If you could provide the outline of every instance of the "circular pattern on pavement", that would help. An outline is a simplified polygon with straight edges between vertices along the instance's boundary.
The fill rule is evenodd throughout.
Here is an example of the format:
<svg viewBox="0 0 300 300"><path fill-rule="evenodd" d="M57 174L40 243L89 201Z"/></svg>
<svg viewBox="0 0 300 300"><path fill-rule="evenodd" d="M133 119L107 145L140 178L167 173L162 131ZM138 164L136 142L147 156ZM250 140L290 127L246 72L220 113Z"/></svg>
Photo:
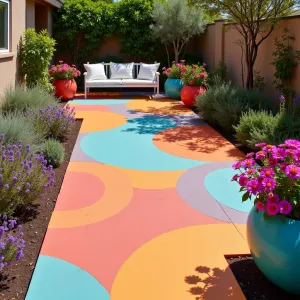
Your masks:
<svg viewBox="0 0 300 300"><path fill-rule="evenodd" d="M186 107L181 103L180 102L173 99L167 99L169 98L165 99L154 99L144 100L140 99L134 100L131 101L126 103L126 106L130 109L136 111L147 113L159 115L165 115L172 114L176 115L185 114L194 114L191 110Z"/></svg>
<svg viewBox="0 0 300 300"><path fill-rule="evenodd" d="M109 300L110 298L108 293L102 285L91 275L84 270L66 261L61 260L54 257L46 256L39 256L39 257L31 283L25 300L60 300L100 300Z"/></svg>
<svg viewBox="0 0 300 300"><path fill-rule="evenodd" d="M96 111L84 111L79 110L77 111L76 112L76 118L79 119L83 119L83 121L82 125L80 129L80 133L86 133L99 131L104 130L106 130L118 127L126 123L126 119L125 117L115 113L110 112Z"/></svg>
<svg viewBox="0 0 300 300"><path fill-rule="evenodd" d="M168 299L177 300L189 300L193 299L197 296L201 299L232 299L245 299L241 290L232 273L224 256L227 254L237 254L248 253L248 249L247 244L232 224L214 224L212 225L201 225L179 229L162 235L145 244L132 254L126 262L121 267L115 279L111 292L111 300L133 299L154 300L164 300ZM204 282L197 284L199 293L194 295L189 292L191 285L188 284L188 280L191 275L199 276ZM199 272L195 272L196 267L200 267ZM208 282L209 280L211 284L204 284Z"/></svg>
<svg viewBox="0 0 300 300"><path fill-rule="evenodd" d="M222 162L207 164L193 168L185 172L179 179L177 183L177 190L182 199L189 205L198 211L206 215L222 221L245 224L247 220L248 213L231 208L221 202L218 202L208 191L204 183L207 175L219 169L230 168L234 162L227 161L229 162ZM215 180L210 186L210 192L213 188L217 189L220 188L220 182L217 182L222 179L227 185L226 190L222 189L224 195L223 202L227 203L232 200L224 200L225 197L232 197L226 193L227 190L232 192L235 186L233 182L231 182L231 177L225 177L231 175L223 173L221 178ZM240 202L242 195L240 195ZM237 199L238 195L234 198Z"/></svg>
<svg viewBox="0 0 300 300"><path fill-rule="evenodd" d="M205 126L182 126L168 129L157 134L153 138L153 144L160 149L165 152L187 158L192 159L206 161L214 161L237 160L243 158L244 156L237 148L224 138L210 126L203 125Z"/></svg>
<svg viewBox="0 0 300 300"><path fill-rule="evenodd" d="M204 163L205 162L186 159L163 152L153 145L152 139L155 134L165 129L175 127L176 123L164 118L149 116L128 120L126 124L120 127L110 130L91 133L85 136L81 142L81 148L83 152L97 161L117 167L138 170L159 171L184 170Z"/></svg>
<svg viewBox="0 0 300 300"><path fill-rule="evenodd" d="M76 105L111 105L120 104L124 104L132 100L133 99L84 99L80 100L77 100L69 101L69 104Z"/></svg>
<svg viewBox="0 0 300 300"><path fill-rule="evenodd" d="M239 192L240 188L239 184L236 182L231 182L231 178L238 172L230 168L225 168L223 169L219 169L212 172L207 175L204 182L205 186L207 190L211 195L214 198L219 202L226 206L231 208L242 212L249 213L253 206L253 202L249 201L242 202L242 193Z"/></svg>
<svg viewBox="0 0 300 300"><path fill-rule="evenodd" d="M97 177L93 175L86 173L79 172L75 172L67 171L64 180L60 193L58 197L57 202L55 209L56 211L65 210L74 210L82 208L91 205L103 196L105 189L103 182ZM61 197L63 200L59 201Z"/></svg>
<svg viewBox="0 0 300 300"><path fill-rule="evenodd" d="M133 192L133 188L127 176L116 168L98 163L76 162L71 162L68 167L68 171L92 174L101 180L105 186L105 191L103 196L99 195L98 201L88 206L76 210L54 211L49 224L49 228L67 228L81 226L98 222L106 219L118 213L131 202ZM64 201L65 197L60 197L58 201ZM80 201L81 203L85 201L86 196L83 197L85 198Z"/></svg>

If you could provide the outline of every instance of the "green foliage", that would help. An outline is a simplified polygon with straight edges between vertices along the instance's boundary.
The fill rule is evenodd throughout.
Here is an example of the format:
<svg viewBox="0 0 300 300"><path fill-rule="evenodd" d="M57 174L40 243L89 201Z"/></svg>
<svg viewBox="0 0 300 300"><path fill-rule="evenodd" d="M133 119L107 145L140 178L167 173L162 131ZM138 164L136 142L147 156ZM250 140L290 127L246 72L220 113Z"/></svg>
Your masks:
<svg viewBox="0 0 300 300"><path fill-rule="evenodd" d="M164 45L173 45L175 56L175 62L179 62L179 57L191 37L202 34L206 27L207 21L202 10L198 6L191 7L186 0L170 0L166 1L156 0L154 3L152 16L155 23L150 27L152 28L154 37L160 39Z"/></svg>
<svg viewBox="0 0 300 300"><path fill-rule="evenodd" d="M79 65L87 61L91 62L95 51L98 50L102 42L101 37L110 37L117 36L120 40L122 54L128 56L135 58L146 58L151 61L157 49L157 42L153 38L151 33L150 24L152 24L152 19L151 15L153 0L124 0L114 3L106 3L101 1L85 0L65 0L63 5L54 16L54 35L56 39L62 41L62 49L67 51L73 64Z"/></svg>
<svg viewBox="0 0 300 300"><path fill-rule="evenodd" d="M50 82L48 71L49 64L52 58L53 54L55 50L55 40L51 38L46 30L42 30L42 31L38 33L33 29L27 29L22 40L20 44L20 58L21 66L20 71L26 75L26 83L27 87L31 87L39 84L48 91L53 91L53 88Z"/></svg>
<svg viewBox="0 0 300 300"><path fill-rule="evenodd" d="M252 108L254 109L258 109L266 106L266 100L263 95L256 91L251 91L235 86L230 82L223 82L219 79L219 84L216 83L209 87L206 93L197 97L196 102L197 107L205 120L212 124L220 126L223 129L229 132L233 130L233 126L237 125L243 112L245 112Z"/></svg>
<svg viewBox="0 0 300 300"><path fill-rule="evenodd" d="M266 142L268 144L272 144L277 145L282 143L288 139L300 139L300 121L299 116L291 114L287 112L283 113L278 113L275 115L269 112L265 111L255 111L251 110L251 111L244 113L241 118L239 124L235 128L237 140L241 143L251 148L256 149L255 144L262 142Z"/></svg>
<svg viewBox="0 0 300 300"><path fill-rule="evenodd" d="M48 139L50 140L47 140L40 146L39 151L43 153L48 165L52 165L55 168L60 166L64 159L65 153L64 147L63 146L59 141L52 139Z"/></svg>
<svg viewBox="0 0 300 300"><path fill-rule="evenodd" d="M14 87L10 86L5 89L3 96L0 102L0 110L5 114L11 112L26 112L29 107L33 109L38 109L44 107L48 105L55 105L57 102L56 98L51 94L46 91L39 85L34 86L34 87L26 89L22 86L18 86Z"/></svg>
<svg viewBox="0 0 300 300"><path fill-rule="evenodd" d="M218 84L220 81L224 82L228 82L229 80L228 69L227 65L224 61L220 61L214 71L209 72L207 81L208 85L213 85L217 80Z"/></svg>
<svg viewBox="0 0 300 300"><path fill-rule="evenodd" d="M263 92L266 86L266 84L263 76L261 76L259 71L255 70L254 71L254 89L259 90L257 91Z"/></svg>
<svg viewBox="0 0 300 300"><path fill-rule="evenodd" d="M279 91L284 95L286 99L288 99L289 105L292 98L295 94L294 90L290 88L290 82L294 74L295 69L300 61L300 50L294 51L291 43L296 39L289 35L289 30L285 27L283 35L281 39L275 39L275 43L276 49L272 54L274 58L272 64L276 70L274 74L275 79L274 79L273 83L278 91Z"/></svg>
<svg viewBox="0 0 300 300"><path fill-rule="evenodd" d="M30 121L29 123L27 116L26 118L23 114L17 113L8 113L4 115L0 115L0 133L4 133L4 144L14 144L21 140L22 140L24 145L30 144L31 145L38 145L43 141L43 136L35 133L35 129Z"/></svg>

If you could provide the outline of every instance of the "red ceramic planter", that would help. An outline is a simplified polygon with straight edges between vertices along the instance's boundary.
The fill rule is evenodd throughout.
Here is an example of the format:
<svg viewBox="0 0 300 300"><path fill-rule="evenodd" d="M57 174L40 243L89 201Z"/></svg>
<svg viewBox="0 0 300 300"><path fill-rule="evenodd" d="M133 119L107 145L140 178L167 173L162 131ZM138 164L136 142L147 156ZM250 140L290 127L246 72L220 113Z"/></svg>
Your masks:
<svg viewBox="0 0 300 300"><path fill-rule="evenodd" d="M56 91L55 92L56 97L60 98L65 101L72 99L73 99L77 90L77 85L75 80L73 79L69 79L71 80L55 80L53 83L54 86Z"/></svg>
<svg viewBox="0 0 300 300"><path fill-rule="evenodd" d="M206 88L202 86L184 86L181 91L181 99L184 104L188 107L190 107L194 106L196 96L204 94L206 92Z"/></svg>

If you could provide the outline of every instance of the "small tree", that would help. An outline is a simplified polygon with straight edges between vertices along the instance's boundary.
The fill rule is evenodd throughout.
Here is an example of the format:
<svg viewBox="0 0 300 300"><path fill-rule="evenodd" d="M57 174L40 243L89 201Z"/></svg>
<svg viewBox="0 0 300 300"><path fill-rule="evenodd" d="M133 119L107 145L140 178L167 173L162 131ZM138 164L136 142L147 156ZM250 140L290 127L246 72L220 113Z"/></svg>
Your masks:
<svg viewBox="0 0 300 300"><path fill-rule="evenodd" d="M230 22L232 22L231 26L235 27L238 32L242 35L244 42L245 57L247 68L246 86L248 89L252 89L254 85L254 66L257 56L259 47L270 35L278 23L281 17L286 16L291 12L300 1L298 0L234 0L193 0L193 2L206 2L206 7L210 9L214 12L217 10L221 12Z"/></svg>
<svg viewBox="0 0 300 300"><path fill-rule="evenodd" d="M175 62L178 63L180 54L181 54L191 37L203 33L206 27L207 21L202 10L196 6L189 6L187 0L156 0L154 3L152 16L155 23L151 27L153 31L154 37L159 38L166 48L169 59L168 48L169 44L173 46L175 57Z"/></svg>

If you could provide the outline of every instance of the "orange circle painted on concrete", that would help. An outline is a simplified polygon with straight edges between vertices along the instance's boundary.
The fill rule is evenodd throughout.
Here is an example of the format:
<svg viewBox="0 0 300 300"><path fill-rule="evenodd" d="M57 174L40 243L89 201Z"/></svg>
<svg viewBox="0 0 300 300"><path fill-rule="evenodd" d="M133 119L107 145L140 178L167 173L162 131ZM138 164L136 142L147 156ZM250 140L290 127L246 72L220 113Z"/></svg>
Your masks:
<svg viewBox="0 0 300 300"><path fill-rule="evenodd" d="M91 205L96 202L103 196L105 189L103 182L97 177L91 174L79 172L74 172L68 171L65 176L63 184L60 193L58 197L57 202L55 209L56 211L73 210L82 208Z"/></svg>
<svg viewBox="0 0 300 300"><path fill-rule="evenodd" d="M120 168L120 171L126 174L132 183L133 187L139 189L164 189L169 188L176 187L177 182L180 177L186 170L166 171L152 171L136 170Z"/></svg>
<svg viewBox="0 0 300 300"><path fill-rule="evenodd" d="M233 224L214 224L212 225L201 225L179 229L162 235L145 244L132 254L127 261L123 264L118 273L113 284L111 294L111 300L121 300L125 299L136 300L164 300L168 299L177 300L191 300L200 297L197 299L212 299L210 300L221 299L240 300L245 298L229 267L224 255L241 254L250 253L246 242L241 236ZM191 276L197 276L203 280L206 280L206 286L202 281L194 285L188 284L192 280ZM197 287L198 294L194 295L189 291L191 287ZM194 269L201 267L198 272Z"/></svg>
<svg viewBox="0 0 300 300"><path fill-rule="evenodd" d="M83 122L80 131L80 133L86 133L99 131L106 130L118 127L126 123L126 119L124 116L114 113L110 112L96 111L91 111L79 110L77 111L76 112L76 118L79 119L83 119Z"/></svg>
<svg viewBox="0 0 300 300"><path fill-rule="evenodd" d="M178 101L167 98L168 99L150 99L148 100L138 99L127 102L126 105L129 109L140 112L155 114L162 115L175 114L173 115L189 114L193 114L193 112Z"/></svg>
<svg viewBox="0 0 300 300"><path fill-rule="evenodd" d="M67 172L78 172L91 174L99 178L105 184L105 191L102 197L99 196L98 201L88 206L76 210L58 211L54 210L49 224L49 228L68 228L87 225L101 221L119 213L120 211L130 203L133 193L133 188L127 176L115 168L107 165L97 163L77 162L71 162L68 167ZM61 197L60 201L64 201Z"/></svg>
<svg viewBox="0 0 300 300"><path fill-rule="evenodd" d="M209 126L204 125L202 126L182 126L168 129L157 134L153 138L154 145L161 150L170 154L190 159L206 161L216 161L237 160L245 157L234 145L233 145L212 128Z"/></svg>

